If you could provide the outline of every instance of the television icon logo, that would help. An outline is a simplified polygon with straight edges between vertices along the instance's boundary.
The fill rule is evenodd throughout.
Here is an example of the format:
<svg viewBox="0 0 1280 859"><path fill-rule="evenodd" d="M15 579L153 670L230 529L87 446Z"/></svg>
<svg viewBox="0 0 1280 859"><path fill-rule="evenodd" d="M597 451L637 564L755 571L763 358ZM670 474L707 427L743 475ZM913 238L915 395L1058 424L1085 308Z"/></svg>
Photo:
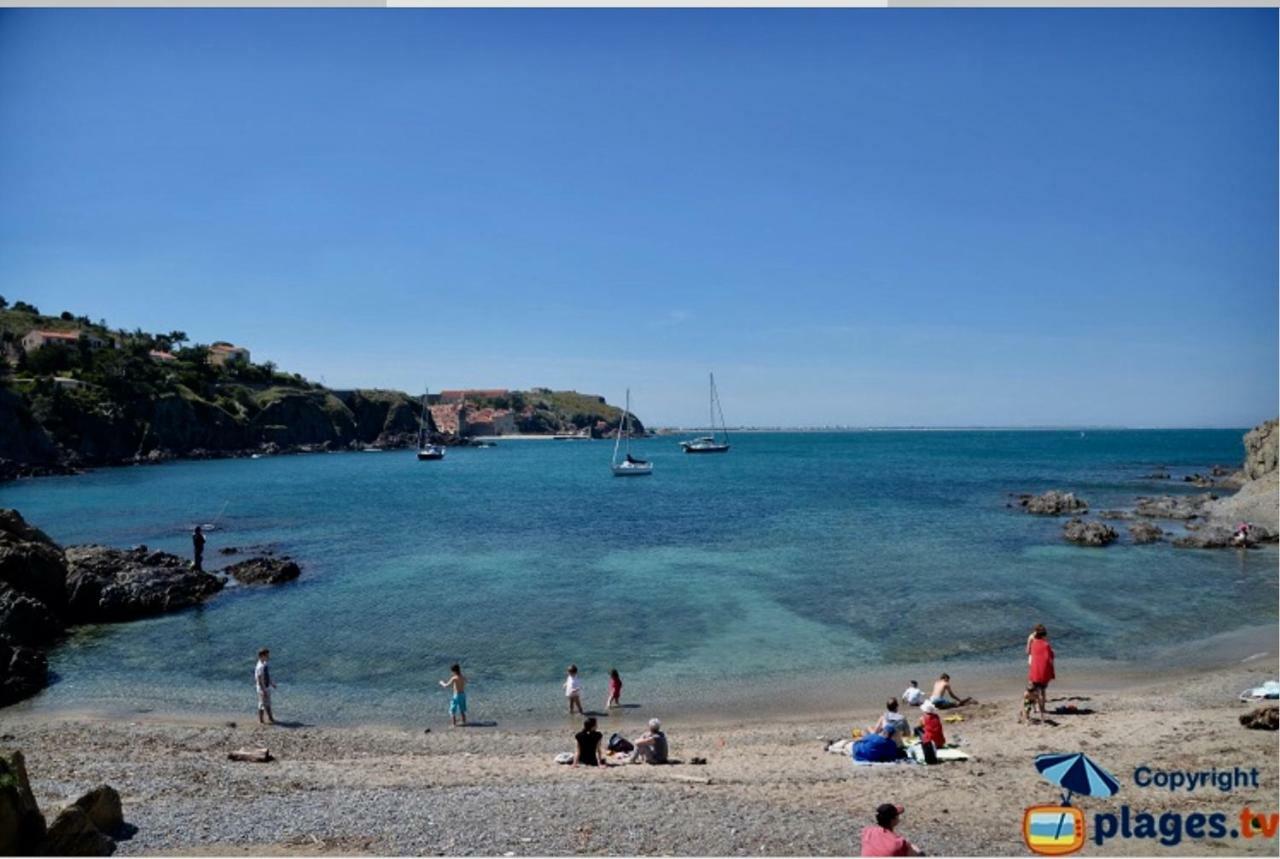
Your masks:
<svg viewBox="0 0 1280 859"><path fill-rule="evenodd" d="M1023 837L1028 848L1034 852L1045 855L1066 855L1080 850L1086 838L1085 820L1082 810L1071 806L1043 805L1030 807L1025 810L1023 821Z"/></svg>

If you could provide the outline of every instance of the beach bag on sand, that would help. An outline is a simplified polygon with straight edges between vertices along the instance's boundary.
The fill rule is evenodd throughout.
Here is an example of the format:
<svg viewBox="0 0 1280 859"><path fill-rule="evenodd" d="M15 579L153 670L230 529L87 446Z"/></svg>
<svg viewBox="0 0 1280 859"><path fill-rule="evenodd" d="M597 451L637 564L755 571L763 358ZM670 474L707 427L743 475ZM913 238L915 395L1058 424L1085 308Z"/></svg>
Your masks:
<svg viewBox="0 0 1280 859"><path fill-rule="evenodd" d="M863 762L891 762L896 760L899 756L898 746L891 740L879 734L872 733L856 741L851 748L851 756L854 761Z"/></svg>
<svg viewBox="0 0 1280 859"><path fill-rule="evenodd" d="M610 738L607 745L608 751L613 752L629 753L634 750L633 744L618 733L613 733Z"/></svg>
<svg viewBox="0 0 1280 859"><path fill-rule="evenodd" d="M556 754L555 759L555 763L565 765L572 764L574 756L573 753L567 752Z"/></svg>

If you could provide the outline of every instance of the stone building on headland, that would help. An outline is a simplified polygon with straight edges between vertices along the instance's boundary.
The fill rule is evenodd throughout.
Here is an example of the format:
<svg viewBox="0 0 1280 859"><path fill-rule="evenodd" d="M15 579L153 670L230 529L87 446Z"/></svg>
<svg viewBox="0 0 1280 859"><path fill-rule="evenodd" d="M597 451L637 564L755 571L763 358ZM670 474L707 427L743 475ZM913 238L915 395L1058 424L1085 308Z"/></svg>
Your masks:
<svg viewBox="0 0 1280 859"><path fill-rule="evenodd" d="M219 341L212 344L209 348L209 363L218 366L224 366L230 364L239 364L246 365L250 363L250 352L247 348L238 346L224 341Z"/></svg>

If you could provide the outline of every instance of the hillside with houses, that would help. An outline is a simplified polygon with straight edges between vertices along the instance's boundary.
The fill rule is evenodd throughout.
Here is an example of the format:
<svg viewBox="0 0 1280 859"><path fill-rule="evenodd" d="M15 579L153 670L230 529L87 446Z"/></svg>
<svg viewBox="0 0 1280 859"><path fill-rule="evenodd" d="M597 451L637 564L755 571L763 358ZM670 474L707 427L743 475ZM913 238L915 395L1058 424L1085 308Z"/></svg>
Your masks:
<svg viewBox="0 0 1280 859"><path fill-rule="evenodd" d="M209 457L407 446L416 444L422 410L420 398L400 391L377 389L333 390L278 369L272 362L254 363L250 347L226 341L194 343L180 329L161 334L110 328L107 322L67 312L48 316L29 303L0 300L0 479L43 473L62 473L83 467L158 461L179 457ZM546 389L522 390L449 390L431 398L426 419L432 442L457 445L477 436L572 433L599 437L615 433L622 412L596 396ZM644 430L633 418L633 429Z"/></svg>

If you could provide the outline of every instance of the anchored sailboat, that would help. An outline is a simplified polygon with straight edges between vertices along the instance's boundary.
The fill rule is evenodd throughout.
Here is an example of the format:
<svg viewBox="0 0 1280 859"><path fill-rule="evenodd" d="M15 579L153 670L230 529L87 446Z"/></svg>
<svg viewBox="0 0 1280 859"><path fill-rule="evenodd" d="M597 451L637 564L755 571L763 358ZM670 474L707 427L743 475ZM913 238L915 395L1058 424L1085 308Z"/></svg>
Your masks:
<svg viewBox="0 0 1280 859"><path fill-rule="evenodd" d="M429 443L427 426L429 418L428 399L427 393L424 389L421 405L420 423L417 450L417 459L421 461L432 460L442 460L446 454L443 446Z"/></svg>
<svg viewBox="0 0 1280 859"><path fill-rule="evenodd" d="M615 445L611 462L611 466L614 476L646 476L652 474L653 465L647 461L633 457L630 451L630 393L627 389L624 411L615 439ZM620 462L618 456L624 437L626 441L624 452L624 457Z"/></svg>
<svg viewBox="0 0 1280 859"><path fill-rule="evenodd" d="M689 454L708 453L726 453L730 448L727 430L719 400L713 373L710 373L710 399L709 403L711 435L680 442L681 447ZM716 417L718 413L723 440L718 442L716 434Z"/></svg>

